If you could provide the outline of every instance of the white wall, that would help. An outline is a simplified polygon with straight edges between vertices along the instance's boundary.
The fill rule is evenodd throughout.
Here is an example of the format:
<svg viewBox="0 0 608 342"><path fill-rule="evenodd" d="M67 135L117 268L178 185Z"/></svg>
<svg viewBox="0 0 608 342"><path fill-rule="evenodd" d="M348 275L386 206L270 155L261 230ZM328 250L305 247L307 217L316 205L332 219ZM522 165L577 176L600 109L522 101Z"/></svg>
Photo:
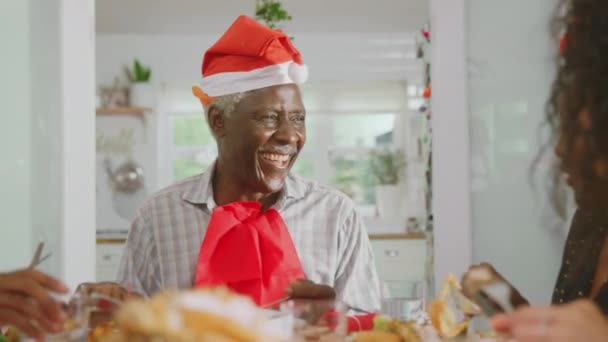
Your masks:
<svg viewBox="0 0 608 342"><path fill-rule="evenodd" d="M97 2L97 31L101 33L176 34L195 34L203 32L221 32L239 14L252 15L255 11L255 1L234 0L188 0L166 1L134 0L105 0ZM416 31L426 23L428 16L428 0L330 0L282 0L284 6L294 19L283 26L289 32L379 32Z"/></svg>
<svg viewBox="0 0 608 342"><path fill-rule="evenodd" d="M554 59L558 44L549 34L550 18L558 1L498 0L436 0L432 2L433 38L433 82L434 206L436 237L436 274L440 281L447 272L461 273L472 262L490 261L534 303L547 303L551 295L561 257L567 222L560 220L547 202L548 198L542 187L535 189L531 186L530 166L542 143L539 126L544 117L544 110L555 68ZM549 159L545 158L537 176L538 185L551 176L546 173Z"/></svg>
<svg viewBox="0 0 608 342"><path fill-rule="evenodd" d="M470 0L467 4L470 75L470 112L473 183L472 193L474 261L490 261L534 302L547 303L552 294L562 253L565 222L560 222L548 202L548 195L540 185L538 189L531 188L530 167L543 142L539 134L550 87L555 74L558 41L550 35L550 22L558 0L537 1L513 0L507 2L498 0ZM538 184L551 177L545 164L539 168ZM517 25L512 21L517 17Z"/></svg>
<svg viewBox="0 0 608 342"><path fill-rule="evenodd" d="M24 265L31 256L30 242L31 238L30 220L30 143L30 91L30 52L29 1L2 1L0 5L0 13L10 13L10 15L2 15L0 22L0 39L3 43L2 55L0 53L0 73L4 79L0 84L0 96L2 103L0 133L0 149L3 160L0 169L0 180L2 187L0 194L0 229L3 237L2 248L0 248L0 271Z"/></svg>
<svg viewBox="0 0 608 342"><path fill-rule="evenodd" d="M53 252L52 257L42 265L41 269L61 278L73 288L78 282L94 280L95 249L94 202L94 51L94 2L90 0L40 0L1 2L0 13L6 14L0 22L0 35L5 35L1 67L3 82L0 90L3 106L0 129L3 160L0 176L1 191L0 196L0 216L2 220L3 246L0 250L0 271L27 266L38 240L46 241L45 252Z"/></svg>
<svg viewBox="0 0 608 342"><path fill-rule="evenodd" d="M60 79L60 63L59 0L40 1L30 8L30 22L31 27L29 43L31 48L30 81L30 87L32 98L30 111L31 157L30 177L32 190L30 215L32 232L32 243L37 243L39 239L45 242L45 250L52 251L56 254L61 250L61 235L57 233L62 224L62 201L57 200L61 193L62 152L60 135L62 122L61 111L61 90L56 81ZM40 266L46 271L56 275L60 274L60 257L56 255Z"/></svg>

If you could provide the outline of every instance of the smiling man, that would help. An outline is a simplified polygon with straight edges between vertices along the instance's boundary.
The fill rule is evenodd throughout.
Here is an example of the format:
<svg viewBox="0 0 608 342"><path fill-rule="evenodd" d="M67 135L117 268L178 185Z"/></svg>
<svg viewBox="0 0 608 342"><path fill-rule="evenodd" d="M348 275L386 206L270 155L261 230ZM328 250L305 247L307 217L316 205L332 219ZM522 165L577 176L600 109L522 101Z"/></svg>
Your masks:
<svg viewBox="0 0 608 342"><path fill-rule="evenodd" d="M123 288L150 295L162 289L224 284L237 291L252 295L261 306L285 296L285 291L295 280L303 278L335 289L335 294L353 309L371 312L380 309L379 283L366 230L350 199L340 192L293 175L290 171L306 141L306 112L298 85L307 79L307 70L298 51L284 33L272 30L242 15L205 54L202 70L203 76L201 87L194 87L193 91L203 104L208 124L217 142L219 154L215 163L203 174L184 180L161 191L150 198L139 211L132 225L119 274L119 282Z"/></svg>

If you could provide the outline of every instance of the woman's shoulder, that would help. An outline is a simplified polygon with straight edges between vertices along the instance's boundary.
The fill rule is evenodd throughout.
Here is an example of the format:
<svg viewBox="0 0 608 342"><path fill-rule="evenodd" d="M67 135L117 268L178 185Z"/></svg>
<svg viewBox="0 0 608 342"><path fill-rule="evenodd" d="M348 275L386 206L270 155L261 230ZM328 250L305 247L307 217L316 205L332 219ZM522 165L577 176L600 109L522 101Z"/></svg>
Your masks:
<svg viewBox="0 0 608 342"><path fill-rule="evenodd" d="M608 215L593 210L578 208L573 217L568 235L567 241L579 240L591 237L594 235L602 233L608 226Z"/></svg>

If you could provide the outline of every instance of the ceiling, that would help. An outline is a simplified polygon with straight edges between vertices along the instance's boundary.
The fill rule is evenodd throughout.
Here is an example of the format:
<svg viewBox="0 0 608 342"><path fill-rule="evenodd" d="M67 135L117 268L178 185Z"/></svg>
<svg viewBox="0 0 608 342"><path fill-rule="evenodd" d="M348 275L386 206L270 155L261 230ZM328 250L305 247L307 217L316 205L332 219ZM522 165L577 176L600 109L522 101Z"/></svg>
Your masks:
<svg viewBox="0 0 608 342"><path fill-rule="evenodd" d="M96 24L97 32L103 34L192 34L221 33L234 18L241 14L253 14L256 0L96 0ZM283 0L284 6L292 16L294 20L284 27L289 32L308 32L312 33L349 32L374 33L379 32L411 32L420 28L427 22L429 15L428 0Z"/></svg>

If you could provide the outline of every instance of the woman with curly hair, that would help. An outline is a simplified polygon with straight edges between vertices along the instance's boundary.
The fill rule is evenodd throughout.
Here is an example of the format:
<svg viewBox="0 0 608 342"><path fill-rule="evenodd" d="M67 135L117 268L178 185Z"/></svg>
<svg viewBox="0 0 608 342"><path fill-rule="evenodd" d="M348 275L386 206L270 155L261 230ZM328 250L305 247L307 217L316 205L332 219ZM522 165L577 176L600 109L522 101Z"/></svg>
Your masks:
<svg viewBox="0 0 608 342"><path fill-rule="evenodd" d="M547 113L549 122L557 139L556 153L561 160L561 172L565 173L569 185L573 188L579 209L575 216L567 241L561 268L553 297L553 307L538 307L522 306L513 314L494 317L493 324L496 330L510 334L519 342L534 341L608 341L608 237L607 233L608 221L608 0L570 0L565 3L566 14L558 21L565 30L557 78L554 82Z"/></svg>

